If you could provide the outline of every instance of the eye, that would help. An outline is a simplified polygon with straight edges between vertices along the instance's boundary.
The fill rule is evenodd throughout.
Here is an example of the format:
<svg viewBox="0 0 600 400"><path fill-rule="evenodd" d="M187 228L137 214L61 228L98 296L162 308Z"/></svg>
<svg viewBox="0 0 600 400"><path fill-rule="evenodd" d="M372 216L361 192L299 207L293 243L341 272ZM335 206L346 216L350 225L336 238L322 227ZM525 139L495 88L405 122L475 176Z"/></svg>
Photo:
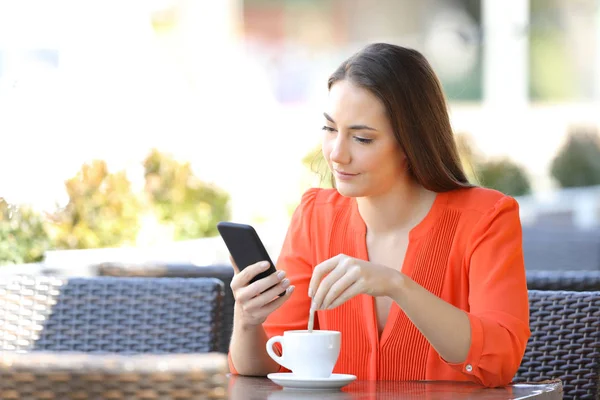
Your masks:
<svg viewBox="0 0 600 400"><path fill-rule="evenodd" d="M373 139L371 139L363 138L355 136L354 139L359 143L364 144L368 144L372 143Z"/></svg>
<svg viewBox="0 0 600 400"><path fill-rule="evenodd" d="M324 126L323 125L322 130L329 132L334 132L335 130L335 129L328 126Z"/></svg>

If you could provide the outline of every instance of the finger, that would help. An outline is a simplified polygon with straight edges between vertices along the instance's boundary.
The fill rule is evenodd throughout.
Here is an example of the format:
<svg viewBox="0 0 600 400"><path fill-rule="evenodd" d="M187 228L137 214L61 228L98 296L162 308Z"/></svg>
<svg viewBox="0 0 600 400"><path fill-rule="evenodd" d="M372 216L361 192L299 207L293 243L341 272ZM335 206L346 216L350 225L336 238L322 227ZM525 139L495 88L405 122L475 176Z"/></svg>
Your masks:
<svg viewBox="0 0 600 400"><path fill-rule="evenodd" d="M244 302L249 301L254 298L260 295L268 289L276 285L280 284L281 281L284 280L286 274L285 271L279 271L272 274L267 277L250 284L247 286L239 289L237 294L236 301ZM289 279L286 287L289 286ZM284 290L280 290L279 293L280 293Z"/></svg>
<svg viewBox="0 0 600 400"><path fill-rule="evenodd" d="M354 297L362 293L362 284L358 281L356 281L347 289L330 304L327 309L331 310L343 304Z"/></svg>
<svg viewBox="0 0 600 400"><path fill-rule="evenodd" d="M340 279L345 275L352 260L351 258L346 258L341 261L327 276L323 278L321 282L319 283L313 298L312 309L321 309L326 298L328 296L332 286Z"/></svg>
<svg viewBox="0 0 600 400"><path fill-rule="evenodd" d="M328 273L336 267L340 260L347 256L343 254L338 254L338 255L323 262L319 264L313 269L313 273L309 285L308 296L312 298L316 291L324 275Z"/></svg>
<svg viewBox="0 0 600 400"><path fill-rule="evenodd" d="M344 275L334 283L332 284L320 306L321 309L328 309L334 302L360 278L360 273L356 272L358 270L354 268L350 268L346 270Z"/></svg>
<svg viewBox="0 0 600 400"><path fill-rule="evenodd" d="M231 284L232 289L234 290L248 285L251 280L257 275L262 272L266 271L269 267L269 263L267 261L263 261L251 265L245 268L233 277Z"/></svg>
<svg viewBox="0 0 600 400"><path fill-rule="evenodd" d="M239 274L240 271L239 268L235 262L232 256L230 255L229 254L229 259L231 263L234 270L235 274Z"/></svg>
<svg viewBox="0 0 600 400"><path fill-rule="evenodd" d="M286 291L286 293L284 296L280 297L264 306L262 310L266 313L267 316L274 312L275 310L279 308L290 298L294 291L295 287L296 286L289 286Z"/></svg>
<svg viewBox="0 0 600 400"><path fill-rule="evenodd" d="M257 310L263 307L274 300L281 293L287 290L291 286L289 279L286 278L273 287L254 297L248 300L245 305L245 308L249 310Z"/></svg>

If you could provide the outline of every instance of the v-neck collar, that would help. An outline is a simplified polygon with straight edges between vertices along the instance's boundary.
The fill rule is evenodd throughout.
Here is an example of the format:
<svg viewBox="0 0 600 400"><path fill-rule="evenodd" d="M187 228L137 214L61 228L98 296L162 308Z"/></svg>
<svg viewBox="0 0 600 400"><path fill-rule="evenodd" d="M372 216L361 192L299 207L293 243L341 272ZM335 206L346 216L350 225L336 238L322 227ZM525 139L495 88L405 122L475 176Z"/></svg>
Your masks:
<svg viewBox="0 0 600 400"><path fill-rule="evenodd" d="M427 233L435 223L448 201L448 196L447 192L441 192L436 194L436 197L429 211L421 221L410 230L409 235L409 240L413 240ZM351 198L350 201L351 205L350 220L350 228L355 235L364 239L366 238L367 229L366 224L360 214L357 203L356 198ZM364 246L366 251L366 242Z"/></svg>
<svg viewBox="0 0 600 400"><path fill-rule="evenodd" d="M372 343L375 343L378 349L384 346L389 337L400 310L398 304L393 302L391 307L380 338L378 327L375 300L373 296L367 295L363 295L362 304L364 314L370 322L368 325L368 333ZM356 198L351 198L351 205L349 227L349 231L354 241L354 248L356 251L356 257L365 260L369 261L368 249L366 241L367 229L366 225L360 214L356 200ZM414 227L409 231L409 241L406 252L407 256L412 249L411 246L415 240L428 232L434 225L447 203L447 193L437 193L434 201L430 209L424 218ZM405 256L401 270L405 270L406 262L408 257Z"/></svg>

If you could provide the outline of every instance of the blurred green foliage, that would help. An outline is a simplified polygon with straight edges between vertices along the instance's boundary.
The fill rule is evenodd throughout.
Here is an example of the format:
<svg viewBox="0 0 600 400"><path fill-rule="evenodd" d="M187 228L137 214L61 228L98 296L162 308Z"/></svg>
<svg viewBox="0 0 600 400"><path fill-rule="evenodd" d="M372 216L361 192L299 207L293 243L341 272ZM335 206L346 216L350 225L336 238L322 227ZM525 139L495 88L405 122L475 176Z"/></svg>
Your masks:
<svg viewBox="0 0 600 400"><path fill-rule="evenodd" d="M530 74L529 90L530 98L534 101L552 101L570 99L576 97L575 89L576 87L575 77L568 53L568 47L565 42L564 33L559 30L545 30L537 28L532 30L529 38L531 50L529 54L529 64Z"/></svg>
<svg viewBox="0 0 600 400"><path fill-rule="evenodd" d="M334 178L330 171L326 161L323 155L321 145L318 145L312 150L307 153L302 159L302 163L312 174L316 175L319 179L319 183L318 187L325 188L334 188Z"/></svg>
<svg viewBox="0 0 600 400"><path fill-rule="evenodd" d="M145 182L142 192L136 192L124 171L110 172L105 161L95 160L82 166L76 174L65 182L65 189L69 199L66 205L44 216L28 207L10 204L0 197L0 264L42 261L45 250L54 249L83 249L134 245L142 227L142 219L150 214L160 224L169 226L173 234L172 240L183 240L217 235L216 222L230 218L228 194L218 187L205 183L195 176L189 163L180 163L172 157L153 149L143 162Z"/></svg>
<svg viewBox="0 0 600 400"><path fill-rule="evenodd" d="M573 5L567 0L530 0L530 19L528 40L529 52L529 91L530 99L534 101L562 101L574 99L582 96L583 92L580 88L585 87L580 80L582 69L577 67L575 60L578 60L577 51L569 25L569 14L573 12ZM585 9L587 0L579 3L579 10ZM579 22L585 26L585 22Z"/></svg>
<svg viewBox="0 0 600 400"><path fill-rule="evenodd" d="M220 221L230 219L229 202L230 196L218 187L205 183L195 176L189 163L180 163L169 155L161 153L154 148L144 161L145 190L154 213L161 223L171 224L174 229L175 240L191 239L217 235L216 224Z"/></svg>
<svg viewBox="0 0 600 400"><path fill-rule="evenodd" d="M477 174L480 185L497 190L509 196L519 196L526 195L531 193L531 185L524 168L507 158L496 160L492 160L481 163L477 166Z"/></svg>
<svg viewBox="0 0 600 400"><path fill-rule="evenodd" d="M29 207L25 206L17 206L9 204L5 199L0 198L0 265L5 264L16 264L38 262L42 260L44 252L50 247L50 240L49 235L46 229L44 217Z"/></svg>
<svg viewBox="0 0 600 400"><path fill-rule="evenodd" d="M476 172L476 166L480 161L481 156L478 153L476 149L473 145L473 140L467 133L457 133L455 136L455 141L463 169L469 181L474 184L480 184Z"/></svg>
<svg viewBox="0 0 600 400"><path fill-rule="evenodd" d="M132 191L131 184L124 171L110 174L105 161L95 160L82 166L80 171L76 175L65 182L65 186L69 199L68 204L63 208L55 212L52 216L52 234L54 247L61 249L80 249L110 247L134 244L140 227L139 220L142 205L139 199Z"/></svg>
<svg viewBox="0 0 600 400"><path fill-rule="evenodd" d="M457 146L463 167L467 176L472 183L497 190L509 196L519 196L531 193L531 184L524 168L507 158L495 160L485 160L473 144L472 138L466 134L456 134L456 140Z"/></svg>
<svg viewBox="0 0 600 400"><path fill-rule="evenodd" d="M571 130L564 145L561 148L551 164L551 174L563 188L574 187L580 187L600 185L600 139L597 130L580 127Z"/></svg>

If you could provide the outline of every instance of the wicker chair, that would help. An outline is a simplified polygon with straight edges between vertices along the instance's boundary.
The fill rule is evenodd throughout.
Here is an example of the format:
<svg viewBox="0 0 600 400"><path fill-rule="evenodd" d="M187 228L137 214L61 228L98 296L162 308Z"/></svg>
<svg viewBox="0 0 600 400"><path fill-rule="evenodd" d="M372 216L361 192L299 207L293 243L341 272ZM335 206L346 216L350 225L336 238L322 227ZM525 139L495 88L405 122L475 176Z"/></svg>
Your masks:
<svg viewBox="0 0 600 400"><path fill-rule="evenodd" d="M529 291L531 335L520 367L513 382L540 382L552 379L561 379L564 389L564 399L596 399L598 394L600 359L600 292L538 291Z"/></svg>
<svg viewBox="0 0 600 400"><path fill-rule="evenodd" d="M523 248L526 270L600 270L600 229L587 231L574 228L555 228L533 227L523 227Z"/></svg>
<svg viewBox="0 0 600 400"><path fill-rule="evenodd" d="M216 279L199 278L194 279L88 278L70 278L15 276L0 282L0 350L21 352L36 351L66 351L92 353L152 354L213 352L218 350L222 316L223 283Z"/></svg>
<svg viewBox="0 0 600 400"><path fill-rule="evenodd" d="M527 285L529 290L555 290L578 291L600 291L600 271L537 271L527 271Z"/></svg>
<svg viewBox="0 0 600 400"><path fill-rule="evenodd" d="M179 264L171 263L157 264L153 263L139 264L130 264L111 262L107 262L95 266L96 274L100 276L127 277L141 277L196 278L201 277L216 278L220 280L224 283L224 293L222 329L222 333L220 337L219 351L226 354L228 352L230 340L232 333L234 307L235 301L230 286L231 281L234 275L233 269L231 265L219 265L199 266L191 264Z"/></svg>

